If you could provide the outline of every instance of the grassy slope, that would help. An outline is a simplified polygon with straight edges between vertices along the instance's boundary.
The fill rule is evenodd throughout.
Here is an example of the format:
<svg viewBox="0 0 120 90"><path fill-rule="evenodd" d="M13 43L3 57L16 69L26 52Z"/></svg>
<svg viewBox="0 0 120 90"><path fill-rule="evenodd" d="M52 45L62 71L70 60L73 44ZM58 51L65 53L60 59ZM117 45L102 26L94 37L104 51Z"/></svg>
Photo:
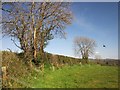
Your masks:
<svg viewBox="0 0 120 90"><path fill-rule="evenodd" d="M43 76L41 76L39 72L39 74L37 74L36 80L35 77L29 82L31 82L31 86L37 88L117 88L118 86L118 69L117 67L107 66L94 65L88 66L90 65L79 66L75 65L71 67L67 66L62 69L57 70L53 72L54 71L47 70L45 71L45 75Z"/></svg>
<svg viewBox="0 0 120 90"><path fill-rule="evenodd" d="M20 59L13 53L7 52L3 52L2 59L2 65L7 67L8 80L3 84L7 86L7 87L14 88L28 87L43 88L105 88L103 87L109 88L113 88L118 87L118 68L113 66L109 66L91 65L92 66L86 65L80 66L76 65L72 66L66 66L61 69L55 70L54 72L51 70L47 68L45 70L44 76L42 76L40 71L36 71L34 67L33 70L29 70L28 66ZM16 80L12 80L11 78L12 77Z"/></svg>

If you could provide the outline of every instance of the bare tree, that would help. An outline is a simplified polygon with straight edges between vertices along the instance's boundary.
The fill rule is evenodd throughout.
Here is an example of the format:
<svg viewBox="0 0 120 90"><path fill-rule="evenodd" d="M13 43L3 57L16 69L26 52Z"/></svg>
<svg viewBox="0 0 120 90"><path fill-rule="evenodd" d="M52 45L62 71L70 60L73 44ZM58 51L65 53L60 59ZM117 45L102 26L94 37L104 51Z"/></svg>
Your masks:
<svg viewBox="0 0 120 90"><path fill-rule="evenodd" d="M47 44L49 40L53 39L56 36L54 35L58 35L58 34L63 37L65 36L65 34L64 30L65 26L71 23L72 15L70 9L70 3L64 2L13 2L9 3L3 3L2 10L2 19L3 35L10 36L11 38L11 39L17 47L24 51L26 57L30 56L34 59L29 60L30 62L33 60L35 61L33 62L37 62L37 56L38 52L40 52L42 58L44 55L44 48ZM20 45L18 45L17 46L16 41L20 41ZM43 63L43 57L41 60L41 63Z"/></svg>
<svg viewBox="0 0 120 90"><path fill-rule="evenodd" d="M82 57L82 59L88 60L88 58L92 53L93 55L96 44L94 40L86 37L76 37L74 40L74 44L75 54L77 55L81 55Z"/></svg>

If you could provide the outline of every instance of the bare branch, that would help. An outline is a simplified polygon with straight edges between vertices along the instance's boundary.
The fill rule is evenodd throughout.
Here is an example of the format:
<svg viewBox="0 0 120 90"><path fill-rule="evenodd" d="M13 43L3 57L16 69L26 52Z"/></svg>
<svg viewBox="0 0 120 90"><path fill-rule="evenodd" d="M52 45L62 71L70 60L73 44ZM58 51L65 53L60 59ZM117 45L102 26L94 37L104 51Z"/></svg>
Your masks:
<svg viewBox="0 0 120 90"><path fill-rule="evenodd" d="M21 47L16 44L14 39L11 38L11 39L16 46L21 49Z"/></svg>

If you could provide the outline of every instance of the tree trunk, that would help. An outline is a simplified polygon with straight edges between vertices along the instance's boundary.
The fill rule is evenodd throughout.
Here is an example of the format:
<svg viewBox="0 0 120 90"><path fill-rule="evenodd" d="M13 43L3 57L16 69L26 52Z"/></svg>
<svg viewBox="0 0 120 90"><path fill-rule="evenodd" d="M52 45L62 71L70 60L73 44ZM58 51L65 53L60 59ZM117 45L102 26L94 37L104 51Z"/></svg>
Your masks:
<svg viewBox="0 0 120 90"><path fill-rule="evenodd" d="M33 59L36 64L37 62L36 60L37 56L37 48L36 37L37 39L36 34L36 29L34 25L35 24L34 15L32 12L32 23L33 27L32 25L34 31L33 34L34 32L33 41L33 51L34 49L33 54ZM32 6L33 4L33 9L34 7L34 0Z"/></svg>
<svg viewBox="0 0 120 90"><path fill-rule="evenodd" d="M36 27L34 30L34 56L33 54L34 58L35 63L36 62L37 54L37 50L36 37Z"/></svg>
<svg viewBox="0 0 120 90"><path fill-rule="evenodd" d="M44 37L42 33L41 37L41 41L40 50L41 60L40 64L41 62L42 68L41 68L43 72L44 68L43 65L44 67Z"/></svg>

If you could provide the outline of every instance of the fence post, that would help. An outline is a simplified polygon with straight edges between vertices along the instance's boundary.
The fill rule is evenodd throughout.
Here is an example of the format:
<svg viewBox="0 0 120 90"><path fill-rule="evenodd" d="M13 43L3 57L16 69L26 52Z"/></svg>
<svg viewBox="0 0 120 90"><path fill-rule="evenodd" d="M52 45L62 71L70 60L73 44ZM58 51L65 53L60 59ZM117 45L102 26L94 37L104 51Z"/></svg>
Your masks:
<svg viewBox="0 0 120 90"><path fill-rule="evenodd" d="M2 68L2 79L5 80L7 76L6 75L6 67L4 65Z"/></svg>

